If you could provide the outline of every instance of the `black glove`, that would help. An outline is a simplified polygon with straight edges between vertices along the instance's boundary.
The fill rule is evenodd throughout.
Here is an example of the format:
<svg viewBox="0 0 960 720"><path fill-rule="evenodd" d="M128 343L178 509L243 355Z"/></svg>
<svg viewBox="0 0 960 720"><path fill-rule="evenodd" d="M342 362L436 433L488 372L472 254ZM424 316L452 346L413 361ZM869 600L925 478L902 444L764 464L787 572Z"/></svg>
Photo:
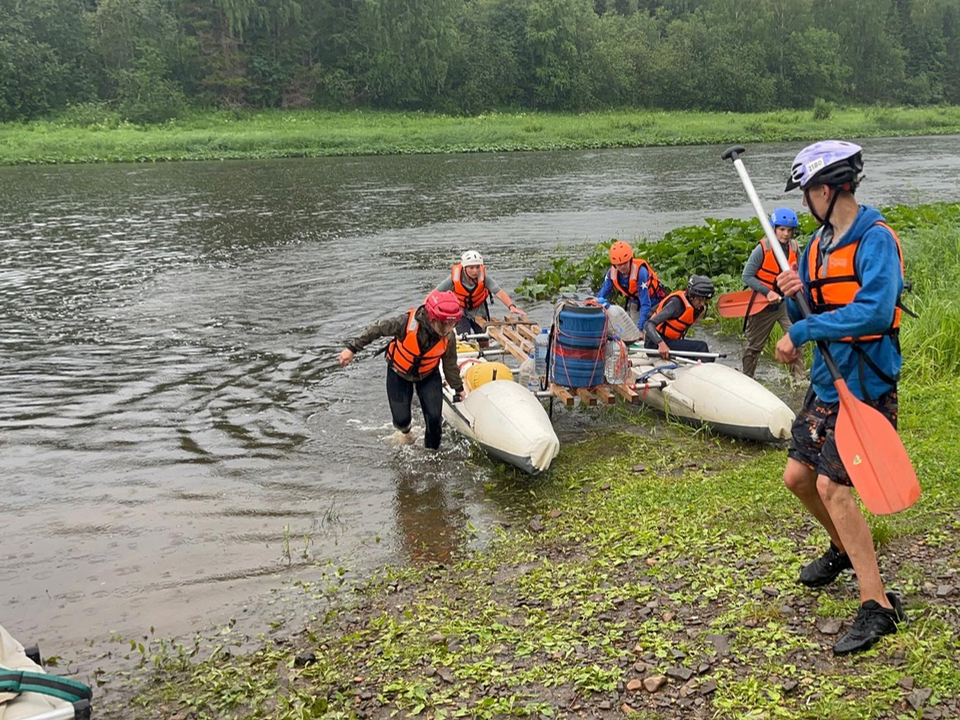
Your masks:
<svg viewBox="0 0 960 720"><path fill-rule="evenodd" d="M456 391L453 396L453 402L455 403L462 402L463 398L462 391Z"/></svg>

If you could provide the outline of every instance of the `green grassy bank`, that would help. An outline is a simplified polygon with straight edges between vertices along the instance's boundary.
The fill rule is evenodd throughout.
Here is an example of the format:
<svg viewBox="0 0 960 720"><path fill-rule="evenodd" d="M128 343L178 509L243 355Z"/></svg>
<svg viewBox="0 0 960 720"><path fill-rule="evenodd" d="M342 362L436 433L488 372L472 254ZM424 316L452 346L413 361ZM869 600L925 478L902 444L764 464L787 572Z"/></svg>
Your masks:
<svg viewBox="0 0 960 720"><path fill-rule="evenodd" d="M829 650L858 606L855 582L849 577L817 592L804 589L795 580L802 563L825 548L826 538L781 484L784 450L745 444L669 423L651 412L613 409L610 431L563 449L551 472L535 479L504 476L488 490L523 482L537 499L540 514L527 524L499 529L490 546L449 566L385 569L350 602L332 601L323 575L300 589L319 608L306 627L250 653L200 652L154 643L144 649L145 667L137 697L99 710L102 717L281 718L425 716L434 718L527 715L568 717L890 719L960 717L960 477L960 450L953 431L960 412L956 359L960 354L960 307L949 288L960 271L960 216L918 209L918 224L901 227L923 320L904 323L905 379L901 386L901 430L925 492L917 505L898 516L869 518L889 587L903 594L911 623L863 655L836 659Z"/></svg>
<svg viewBox="0 0 960 720"><path fill-rule="evenodd" d="M0 164L115 162L137 162L239 158L311 157L321 156L472 152L653 146L856 137L960 133L960 107L822 109L815 114L809 111L782 111L754 114L690 112L620 111L577 114L545 113L493 113L472 117L392 112L325 112L321 111L203 112L156 126L138 126L121 122L115 113L98 108L79 107L55 119L0 125Z"/></svg>

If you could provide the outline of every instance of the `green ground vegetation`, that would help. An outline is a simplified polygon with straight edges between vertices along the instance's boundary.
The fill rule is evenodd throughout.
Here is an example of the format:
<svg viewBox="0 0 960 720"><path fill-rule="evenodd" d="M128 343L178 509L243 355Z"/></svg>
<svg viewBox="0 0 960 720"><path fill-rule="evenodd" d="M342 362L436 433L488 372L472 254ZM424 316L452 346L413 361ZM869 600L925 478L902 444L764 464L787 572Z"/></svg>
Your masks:
<svg viewBox="0 0 960 720"><path fill-rule="evenodd" d="M784 110L760 113L633 111L628 110L581 113L548 113L536 112L490 113L469 117L413 112L341 111L218 111L198 112L160 124L138 125L122 120L119 114L102 106L82 106L50 119L0 124L0 164L107 162L130 162L419 153L444 153L628 147L819 139L827 136L854 137L960 133L960 107L945 106L925 108L856 107L834 111L824 119L808 111Z"/></svg>
<svg viewBox="0 0 960 720"><path fill-rule="evenodd" d="M824 549L826 538L781 484L784 450L746 444L666 422L651 412L613 409L616 432L605 431L578 445L565 446L550 473L534 479L499 473L491 494L523 482L539 513L527 523L497 528L493 541L454 564L421 568L386 568L350 601L331 602L326 583L339 581L338 574L299 587L320 608L303 630L251 652L181 648L158 642L141 648L146 669L136 698L103 710L106 717L284 718L425 716L434 718L533 715L552 717L895 719L960 716L960 518L957 514L960 453L954 430L960 407L956 359L960 354L960 312L951 286L960 268L960 217L943 206L896 210L911 263L920 324L904 323L905 378L901 386L901 431L925 492L916 506L897 516L869 518L885 578L905 599L911 623L863 655L836 659L829 648L858 605L855 581L849 577L815 593L795 583L802 562Z"/></svg>

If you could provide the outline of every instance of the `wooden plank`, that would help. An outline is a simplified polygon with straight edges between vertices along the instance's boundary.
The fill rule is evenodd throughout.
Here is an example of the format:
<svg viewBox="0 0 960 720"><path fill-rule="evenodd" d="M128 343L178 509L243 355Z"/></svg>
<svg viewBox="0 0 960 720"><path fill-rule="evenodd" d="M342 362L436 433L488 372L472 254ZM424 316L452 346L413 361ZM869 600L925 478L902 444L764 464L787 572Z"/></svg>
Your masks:
<svg viewBox="0 0 960 720"><path fill-rule="evenodd" d="M568 390L562 386L551 384L550 387L551 390L557 398L564 402L567 407L573 407L574 403L574 396L570 394Z"/></svg>
<svg viewBox="0 0 960 720"><path fill-rule="evenodd" d="M514 319L491 319L485 322L485 326L524 325L533 326L537 324L535 321Z"/></svg>
<svg viewBox="0 0 960 720"><path fill-rule="evenodd" d="M511 338L505 337L502 332L502 328L488 327L488 331L491 337L495 340L515 358L521 362L526 361L529 355L514 343Z"/></svg>
<svg viewBox="0 0 960 720"><path fill-rule="evenodd" d="M576 394L580 397L581 401L590 406L595 406L598 402L597 396L589 389L585 388L576 388Z"/></svg>
<svg viewBox="0 0 960 720"><path fill-rule="evenodd" d="M616 401L616 397L609 391L610 385L602 385L604 386L599 386L593 389L597 396L606 404L614 404Z"/></svg>
<svg viewBox="0 0 960 720"><path fill-rule="evenodd" d="M533 342L535 342L536 337L541 333L540 327L536 325L517 325L516 328L517 332L526 338Z"/></svg>
<svg viewBox="0 0 960 720"><path fill-rule="evenodd" d="M532 346L529 346L529 341L517 333L515 329L504 326L501 330L504 336L511 341L528 356L533 350Z"/></svg>
<svg viewBox="0 0 960 720"><path fill-rule="evenodd" d="M632 403L636 403L640 402L640 399L636 392L627 384L610 385L625 401Z"/></svg>

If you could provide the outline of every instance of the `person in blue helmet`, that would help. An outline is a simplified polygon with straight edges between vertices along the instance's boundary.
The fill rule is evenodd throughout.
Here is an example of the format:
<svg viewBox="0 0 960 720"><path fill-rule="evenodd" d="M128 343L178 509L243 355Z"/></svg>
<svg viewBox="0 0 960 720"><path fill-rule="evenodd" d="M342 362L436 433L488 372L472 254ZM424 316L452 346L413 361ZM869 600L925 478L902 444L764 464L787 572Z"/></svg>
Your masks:
<svg viewBox="0 0 960 720"><path fill-rule="evenodd" d="M762 237L749 257L742 274L742 279L746 286L754 291L750 302L764 302L756 296L765 298L767 305L763 310L752 315L748 312L744 319L743 329L746 337L746 347L743 353L743 374L754 378L758 360L774 327L777 322L786 333L792 325L776 281L780 271L775 255L766 237ZM799 225L797 214L789 208L776 208L769 218L781 247L791 266L797 262L798 246L795 236ZM794 377L802 377L805 372L802 356L790 366Z"/></svg>
<svg viewBox="0 0 960 720"><path fill-rule="evenodd" d="M795 301L789 300L788 311L795 322L775 347L778 361L796 363L806 342L826 341L852 394L874 407L896 428L898 408L897 383L902 363L898 336L901 312L900 297L904 287L902 256L899 239L875 208L859 204L855 196L863 168L862 149L851 142L823 141L806 147L796 156L786 190L801 188L805 204L820 225L795 268L779 274L775 282L788 300L803 292L813 312L804 320ZM802 568L798 581L812 588L833 582L845 569L853 568L859 584L860 608L851 628L832 648L837 655L865 650L907 620L899 597L884 590L870 529L851 490L851 483L836 446L835 432L840 399L822 354L817 349L811 369L811 388L793 427L783 481L827 532L832 543L825 553Z"/></svg>

